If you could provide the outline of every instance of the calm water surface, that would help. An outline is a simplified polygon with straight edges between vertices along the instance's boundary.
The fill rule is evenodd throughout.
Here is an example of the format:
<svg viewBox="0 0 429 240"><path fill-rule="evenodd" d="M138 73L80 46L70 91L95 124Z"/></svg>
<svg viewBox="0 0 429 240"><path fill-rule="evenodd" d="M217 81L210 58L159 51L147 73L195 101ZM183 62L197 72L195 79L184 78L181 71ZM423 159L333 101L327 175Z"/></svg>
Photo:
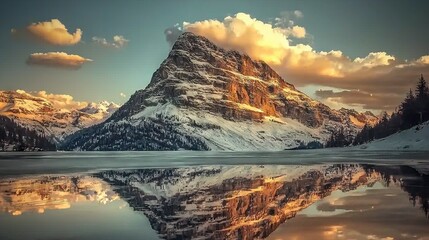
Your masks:
<svg viewBox="0 0 429 240"><path fill-rule="evenodd" d="M314 151L258 152L252 153L210 152L68 153L9 153L0 155L0 239L264 239L429 239L429 152L359 152L318 150Z"/></svg>

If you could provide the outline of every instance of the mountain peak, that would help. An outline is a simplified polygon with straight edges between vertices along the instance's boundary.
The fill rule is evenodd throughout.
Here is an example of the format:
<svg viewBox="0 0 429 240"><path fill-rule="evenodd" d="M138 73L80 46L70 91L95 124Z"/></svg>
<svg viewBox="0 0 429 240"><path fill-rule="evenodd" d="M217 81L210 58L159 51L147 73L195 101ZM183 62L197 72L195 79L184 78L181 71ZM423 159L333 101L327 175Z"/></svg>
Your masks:
<svg viewBox="0 0 429 240"><path fill-rule="evenodd" d="M235 50L229 50L219 47L205 37L189 32L184 32L176 41L168 57L161 66L159 70L166 66L164 63L172 63L168 60L174 60L171 62L177 67L183 67L187 70L193 71L194 70L202 67L206 68L211 67L212 71L223 70L227 70L231 72L236 72L247 77L254 77L266 81L277 79L279 84L284 85L290 88L295 89L293 85L284 81L282 77L277 74L270 66L263 61L259 60L254 60L244 53L239 52Z"/></svg>
<svg viewBox="0 0 429 240"><path fill-rule="evenodd" d="M219 47L204 37L187 32L182 34L177 40L168 56L154 73L150 83L145 89L137 91L129 100L104 123L93 127L81 136L73 136L68 146L70 149L101 150L176 150L181 148L199 150L215 149L224 150L277 150L296 147L304 142L317 141L323 142L338 126L345 126L345 133L350 135L357 132L361 125L361 118L351 117L349 112L332 110L327 106L310 98L285 80L264 62L252 59L248 55ZM96 131L98 140L92 140ZM124 131L133 136L120 134ZM105 138L117 139L111 141Z"/></svg>
<svg viewBox="0 0 429 240"><path fill-rule="evenodd" d="M196 49L196 47L202 47L206 49L212 49L217 50L215 49L219 48L206 38L202 36L200 36L190 32L183 32L177 39L175 43L172 48L174 50L189 50Z"/></svg>
<svg viewBox="0 0 429 240"><path fill-rule="evenodd" d="M197 35L191 32L182 32L184 33L180 34L176 41L177 42L186 42L193 38L205 38L205 37Z"/></svg>
<svg viewBox="0 0 429 240"><path fill-rule="evenodd" d="M204 60L210 62L211 59L212 61L215 54L221 56L223 55L236 61L242 61L251 62L255 65L262 67L266 71L275 72L268 64L261 60L253 60L245 53L240 52L236 50L229 49L225 49L218 46L211 41L207 38L203 36L197 35L191 32L183 32L178 38L172 48L171 54L182 54L181 50L182 51L201 56ZM212 53L209 55L206 53Z"/></svg>

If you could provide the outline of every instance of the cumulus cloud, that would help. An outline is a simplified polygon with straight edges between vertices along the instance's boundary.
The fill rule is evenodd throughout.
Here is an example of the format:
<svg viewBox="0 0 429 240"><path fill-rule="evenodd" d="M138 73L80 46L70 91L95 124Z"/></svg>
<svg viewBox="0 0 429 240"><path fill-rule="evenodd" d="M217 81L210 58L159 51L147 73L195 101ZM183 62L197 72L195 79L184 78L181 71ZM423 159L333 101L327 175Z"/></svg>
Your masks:
<svg viewBox="0 0 429 240"><path fill-rule="evenodd" d="M12 29L11 33L17 36L25 37L29 37L49 44L56 45L73 45L78 43L81 39L83 33L81 29L76 29L74 33L69 33L65 25L57 19L52 19L51 21L47 21L43 22L33 23L23 29Z"/></svg>
<svg viewBox="0 0 429 240"><path fill-rule="evenodd" d="M53 67L72 69L80 69L83 64L87 62L91 62L93 60L82 57L78 55L70 54L63 52L49 52L45 53L34 53L29 56L27 60L27 64L32 65L37 65Z"/></svg>
<svg viewBox="0 0 429 240"><path fill-rule="evenodd" d="M291 27L295 25L295 21L299 20L299 19L304 17L304 14L299 10L295 10L293 11L282 11L279 16L274 19L275 20L274 25L278 27Z"/></svg>
<svg viewBox="0 0 429 240"><path fill-rule="evenodd" d="M36 96L44 98L50 100L53 104L56 107L64 109L80 109L86 107L88 104L88 102L80 101L75 101L73 97L71 95L63 94L56 94L48 93L45 91L39 91L34 93Z"/></svg>
<svg viewBox="0 0 429 240"><path fill-rule="evenodd" d="M93 42L100 45L107 47L122 48L130 41L121 35L116 35L114 36L113 37L113 41L111 42L109 42L106 38L94 37L92 39Z"/></svg>
<svg viewBox="0 0 429 240"><path fill-rule="evenodd" d="M304 16L302 12L300 10L296 10L293 12L296 17L298 18L302 18Z"/></svg>
<svg viewBox="0 0 429 240"><path fill-rule="evenodd" d="M386 52L370 52L366 57L362 58L356 57L353 62L361 64L363 67L367 67L370 68L375 66L379 66L388 65L395 60L395 57L387 54Z"/></svg>
<svg viewBox="0 0 429 240"><path fill-rule="evenodd" d="M19 90L15 91L21 94L26 94L32 96L40 97L48 100L52 103L55 108L65 109L69 110L76 109L81 109L87 106L89 102L81 101L75 101L73 97L71 95L63 94L56 94L48 93L45 91L43 91L27 92L23 90Z"/></svg>
<svg viewBox="0 0 429 240"><path fill-rule="evenodd" d="M236 15L226 17L222 22L217 20L207 20L183 24L183 29L206 37L217 44L228 49L233 49L245 52L251 56L268 62L274 64L280 64L286 53L283 50L288 48L289 44L287 37L288 32L282 28L276 27L253 18L249 15L244 13L237 13Z"/></svg>
<svg viewBox="0 0 429 240"><path fill-rule="evenodd" d="M398 104L410 87L414 87L417 78L421 73L429 77L429 56L423 56L416 60L406 61L399 59L392 55L382 51L369 53L365 56L354 58L344 55L342 51L336 49L329 51L316 51L311 45L302 43L294 44L294 39L307 36L305 28L296 25L291 17L299 18L304 16L296 11L283 13L282 17L276 18L274 23L267 23L251 17L248 13L240 13L226 17L222 20L210 19L191 23L185 22L176 29L195 33L206 37L218 45L227 49L237 50L245 53L255 59L262 60L266 62L288 81L298 86L315 85L332 87L352 91L356 89L372 94L375 100L371 99L374 103L369 104L368 100L362 95L354 100L368 107L381 108L391 107ZM172 39L179 33L168 29L167 39ZM348 97L332 98L347 102ZM391 100L391 105L384 104Z"/></svg>
<svg viewBox="0 0 429 240"><path fill-rule="evenodd" d="M416 62L414 64L420 65L418 64L425 65L429 64L429 55L425 55L427 56L423 56L416 60Z"/></svg>
<svg viewBox="0 0 429 240"><path fill-rule="evenodd" d="M126 96L127 95L121 92L120 95L121 97L125 98Z"/></svg>
<svg viewBox="0 0 429 240"><path fill-rule="evenodd" d="M286 37L292 37L296 38L301 39L308 37L308 35L305 28L296 24L296 21L304 17L303 13L298 10L294 10L296 11L284 11L280 13L280 16L275 18L273 26L278 28L281 29Z"/></svg>
<svg viewBox="0 0 429 240"><path fill-rule="evenodd" d="M293 26L291 30L292 31L292 35L297 38L302 38L306 37L306 29L304 27L298 26Z"/></svg>
<svg viewBox="0 0 429 240"><path fill-rule="evenodd" d="M113 38L113 39L115 46L120 47L121 47L128 43L130 41L126 39L121 35L115 35Z"/></svg>
<svg viewBox="0 0 429 240"><path fill-rule="evenodd" d="M111 46L109 42L104 38L96 37L92 37L92 41L97 44L104 46Z"/></svg>

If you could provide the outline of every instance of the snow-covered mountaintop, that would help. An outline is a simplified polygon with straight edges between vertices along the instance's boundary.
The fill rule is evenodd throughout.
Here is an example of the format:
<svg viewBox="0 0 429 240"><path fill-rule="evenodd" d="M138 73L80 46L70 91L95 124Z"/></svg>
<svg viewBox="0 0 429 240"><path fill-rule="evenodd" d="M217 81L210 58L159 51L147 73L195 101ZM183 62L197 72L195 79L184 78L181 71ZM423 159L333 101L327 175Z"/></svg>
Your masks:
<svg viewBox="0 0 429 240"><path fill-rule="evenodd" d="M168 56L153 75L150 83L145 89L137 91L129 100L103 124L87 130L72 140L68 148L73 149L98 150L175 150L179 149L222 150L279 150L299 146L301 142L318 141L324 142L333 130L343 127L346 134L354 134L370 119L369 115L331 109L325 105L312 99L288 83L264 62L252 60L249 56L235 51L228 51L216 46L206 38L189 33L184 33L177 40ZM138 138L139 143L131 139L131 135ZM130 136L124 136L125 131Z"/></svg>
<svg viewBox="0 0 429 240"><path fill-rule="evenodd" d="M35 130L57 142L61 141L64 137L76 131L81 129L103 121L120 107L113 103L104 102L98 103L73 102L73 104L67 103L64 97L57 101L48 97L53 95L38 96L21 90L15 91L0 91L0 115L6 116L13 119L22 126ZM66 95L57 95L61 97Z"/></svg>
<svg viewBox="0 0 429 240"><path fill-rule="evenodd" d="M90 102L85 108L79 109L82 113L83 112L90 114L99 114L103 115L110 114L110 115L119 108L119 105L115 104L116 103L105 101L103 101L99 103Z"/></svg>
<svg viewBox="0 0 429 240"><path fill-rule="evenodd" d="M358 146L356 147L360 149L377 150L418 150L425 151L429 150L429 121L428 121L421 124L394 134L382 139L379 139L369 143Z"/></svg>

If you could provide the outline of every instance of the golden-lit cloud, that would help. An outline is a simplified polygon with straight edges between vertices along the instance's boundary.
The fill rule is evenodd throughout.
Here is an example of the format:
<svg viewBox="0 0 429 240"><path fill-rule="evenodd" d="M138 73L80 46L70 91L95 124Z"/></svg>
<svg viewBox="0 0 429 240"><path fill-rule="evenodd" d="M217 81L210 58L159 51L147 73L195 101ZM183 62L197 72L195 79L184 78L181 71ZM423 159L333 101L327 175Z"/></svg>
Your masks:
<svg viewBox="0 0 429 240"><path fill-rule="evenodd" d="M80 69L83 64L87 62L91 62L93 60L78 56L80 55L69 54L62 52L48 52L46 53L34 53L29 56L27 60L27 64L32 65L40 65L44 66L64 68L71 69Z"/></svg>
<svg viewBox="0 0 429 240"><path fill-rule="evenodd" d="M365 68L370 68L387 65L396 59L384 52L380 52L370 53L366 56L352 60L346 56L339 50L333 50L329 52L316 52L310 45L302 44L292 45L291 37L305 37L306 32L305 28L297 25L286 28L274 26L256 19L245 13L237 13L236 15L226 17L222 22L217 20L206 20L193 23L184 23L183 27L185 31L189 31L206 37L217 44L225 48L237 50L247 53L253 58L262 60L281 70L286 70L297 75L310 71L317 75L332 77L344 77L347 73L356 71Z"/></svg>
<svg viewBox="0 0 429 240"><path fill-rule="evenodd" d="M45 91L37 91L39 92L34 92L34 95L40 97L47 99L57 108L64 109L72 110L73 109L80 109L87 106L89 102L81 101L75 101L73 97L73 96L65 94L56 94L48 93Z"/></svg>
<svg viewBox="0 0 429 240"><path fill-rule="evenodd" d="M361 104L369 108L380 108L396 106L403 98L409 88L413 88L420 73L429 76L429 56L424 56L415 60L405 61L383 51L371 52L365 56L353 58L344 55L342 51L336 49L329 51L317 51L310 44L294 43L295 39L305 37L307 33L304 27L297 26L290 16L295 16L295 20L303 16L302 12L285 12L282 17L276 18L274 23L261 21L245 13L238 13L232 16L225 17L222 21L214 19L198 21L191 23L185 22L180 26L176 26L177 32L168 29L166 35L167 39L173 39L178 32L187 31L206 37L216 44L224 48L243 52L255 59L265 61L288 81L300 87L308 85L326 86L351 91L359 90L377 96L370 105L368 99L360 93ZM342 97L335 100L342 101L350 98ZM359 98L355 97L353 101L359 102ZM388 105L384 104L390 101Z"/></svg>
<svg viewBox="0 0 429 240"><path fill-rule="evenodd" d="M27 92L23 90L16 90L17 93L27 95L31 97L39 97L48 100L55 108L62 109L73 110L77 109L81 109L88 106L88 102L82 101L75 101L73 97L73 96L65 94L55 94L44 91Z"/></svg>
<svg viewBox="0 0 429 240"><path fill-rule="evenodd" d="M102 46L108 47L121 48L125 46L129 41L128 39L121 35L117 35L113 36L113 41L111 42L109 42L106 38L94 37L92 39L93 42Z"/></svg>
<svg viewBox="0 0 429 240"><path fill-rule="evenodd" d="M425 55L427 56L423 56L419 58L416 62L418 64L429 64L429 55Z"/></svg>
<svg viewBox="0 0 429 240"><path fill-rule="evenodd" d="M353 62L357 63L361 65L361 67L366 67L370 68L376 66L383 66L388 65L395 60L395 57L387 54L386 52L370 52L367 57L361 58L355 58Z"/></svg>
<svg viewBox="0 0 429 240"><path fill-rule="evenodd" d="M274 27L270 24L265 23L256 19L245 13L238 13L234 16L227 16L222 22L217 20L206 20L193 23L184 23L182 28L186 31L192 32L206 37L218 45L228 49L232 49L244 52L255 58L265 61L272 64L280 64L281 60L285 58L287 53L283 50L289 48L289 42L287 38L288 31L282 28Z"/></svg>
<svg viewBox="0 0 429 240"><path fill-rule="evenodd" d="M292 29L292 35L297 38L305 38L306 36L306 29L304 27L298 26L293 26Z"/></svg>
<svg viewBox="0 0 429 240"><path fill-rule="evenodd" d="M81 29L76 29L74 33L69 33L65 25L57 19L52 19L51 21L47 21L43 22L33 23L23 29L11 29L12 34L19 36L23 36L32 38L49 44L56 45L73 45L78 43L81 39L83 33Z"/></svg>

